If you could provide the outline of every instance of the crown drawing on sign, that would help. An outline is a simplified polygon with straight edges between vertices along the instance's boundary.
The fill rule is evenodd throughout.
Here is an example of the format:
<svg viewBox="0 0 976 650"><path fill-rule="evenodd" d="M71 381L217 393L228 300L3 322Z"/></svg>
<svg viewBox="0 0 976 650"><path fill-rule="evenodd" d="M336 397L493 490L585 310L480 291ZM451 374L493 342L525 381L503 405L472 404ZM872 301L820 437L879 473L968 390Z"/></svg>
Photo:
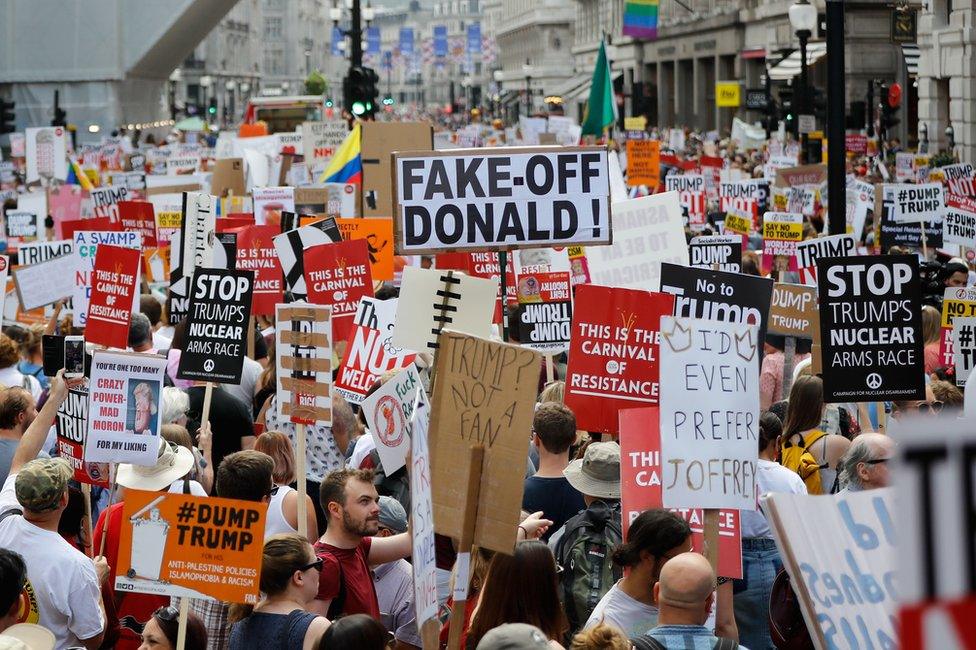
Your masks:
<svg viewBox="0 0 976 650"><path fill-rule="evenodd" d="M678 319L672 319L672 330L669 332L662 331L662 335L673 352L680 352L690 349L692 342L692 329L690 325L685 328Z"/></svg>
<svg viewBox="0 0 976 650"><path fill-rule="evenodd" d="M346 266L346 259L343 257L337 257L336 260L336 267L339 268L345 268Z"/></svg>
<svg viewBox="0 0 976 650"><path fill-rule="evenodd" d="M626 315L621 310L620 316L623 328L629 331L632 327L637 317L636 313L632 312Z"/></svg>
<svg viewBox="0 0 976 650"><path fill-rule="evenodd" d="M253 241L253 248L257 249L261 249L262 247L262 240L259 238L255 238Z"/></svg>
<svg viewBox="0 0 976 650"><path fill-rule="evenodd" d="M115 274L121 274L121 272L123 268L123 263L119 261L115 263L115 265L114 270Z"/></svg>
<svg viewBox="0 0 976 650"><path fill-rule="evenodd" d="M752 361L756 353L757 345L753 338L753 331L747 328L743 333L735 335L736 345L736 350L738 355L747 362Z"/></svg>

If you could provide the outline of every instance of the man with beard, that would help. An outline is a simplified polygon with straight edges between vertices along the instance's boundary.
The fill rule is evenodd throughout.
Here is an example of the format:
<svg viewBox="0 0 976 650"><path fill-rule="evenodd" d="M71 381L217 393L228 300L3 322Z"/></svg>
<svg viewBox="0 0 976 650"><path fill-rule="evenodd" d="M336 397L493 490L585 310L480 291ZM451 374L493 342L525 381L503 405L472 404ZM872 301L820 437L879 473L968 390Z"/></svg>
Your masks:
<svg viewBox="0 0 976 650"><path fill-rule="evenodd" d="M20 387L11 387L0 391L0 480L4 479L8 474L13 456L24 433L33 421L37 414L34 398L30 392ZM48 453L41 451L39 457L48 457Z"/></svg>
<svg viewBox="0 0 976 650"><path fill-rule="evenodd" d="M405 558L411 554L411 540L408 532L385 537L374 537L379 531L379 497L373 482L373 471L345 468L330 473L322 483L320 491L321 506L327 517L326 531L315 545L316 555L323 560L317 597L309 607L310 611L334 620L341 615L366 614L380 621L380 612L370 567Z"/></svg>

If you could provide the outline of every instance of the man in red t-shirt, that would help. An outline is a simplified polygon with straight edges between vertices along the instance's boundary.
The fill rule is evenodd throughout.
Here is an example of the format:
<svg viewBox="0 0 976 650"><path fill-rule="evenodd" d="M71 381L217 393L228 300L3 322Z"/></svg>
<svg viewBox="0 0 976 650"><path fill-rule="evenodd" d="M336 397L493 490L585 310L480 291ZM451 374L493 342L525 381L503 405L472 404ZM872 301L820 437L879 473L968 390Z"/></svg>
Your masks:
<svg viewBox="0 0 976 650"><path fill-rule="evenodd" d="M408 557L412 551L409 532L383 538L375 537L379 529L379 497L373 482L373 471L345 468L330 473L321 484L320 496L321 506L327 517L327 530L315 545L317 556L323 560L317 597L309 607L309 611L334 619L339 614L349 615L363 612L379 621L380 613L370 567Z"/></svg>

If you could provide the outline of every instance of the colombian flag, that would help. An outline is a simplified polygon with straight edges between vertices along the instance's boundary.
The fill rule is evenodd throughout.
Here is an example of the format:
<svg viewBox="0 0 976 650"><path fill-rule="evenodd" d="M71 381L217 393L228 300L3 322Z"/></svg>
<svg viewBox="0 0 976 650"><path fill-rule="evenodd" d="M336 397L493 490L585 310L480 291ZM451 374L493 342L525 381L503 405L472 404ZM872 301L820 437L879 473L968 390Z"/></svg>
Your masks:
<svg viewBox="0 0 976 650"><path fill-rule="evenodd" d="M362 164L360 140L361 130L360 124L357 122L338 149L320 178L317 182L333 182L362 184Z"/></svg>

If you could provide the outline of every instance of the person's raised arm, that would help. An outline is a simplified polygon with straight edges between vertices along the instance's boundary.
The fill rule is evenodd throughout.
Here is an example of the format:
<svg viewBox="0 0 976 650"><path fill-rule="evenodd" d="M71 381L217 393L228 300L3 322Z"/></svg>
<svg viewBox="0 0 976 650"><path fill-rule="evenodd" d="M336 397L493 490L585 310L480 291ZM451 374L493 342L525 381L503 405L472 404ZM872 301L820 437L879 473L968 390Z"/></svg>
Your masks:
<svg viewBox="0 0 976 650"><path fill-rule="evenodd" d="M371 566L375 566L410 556L412 551L412 545L410 532L406 532L383 538L379 537L373 537L371 541L368 561Z"/></svg>
<svg viewBox="0 0 976 650"><path fill-rule="evenodd" d="M50 428L54 423L58 409L68 395L68 388L63 376L63 369L50 379L49 395L44 405L26 431L22 437L15 452L10 466L9 475L17 473L23 465L37 457L47 437Z"/></svg>

